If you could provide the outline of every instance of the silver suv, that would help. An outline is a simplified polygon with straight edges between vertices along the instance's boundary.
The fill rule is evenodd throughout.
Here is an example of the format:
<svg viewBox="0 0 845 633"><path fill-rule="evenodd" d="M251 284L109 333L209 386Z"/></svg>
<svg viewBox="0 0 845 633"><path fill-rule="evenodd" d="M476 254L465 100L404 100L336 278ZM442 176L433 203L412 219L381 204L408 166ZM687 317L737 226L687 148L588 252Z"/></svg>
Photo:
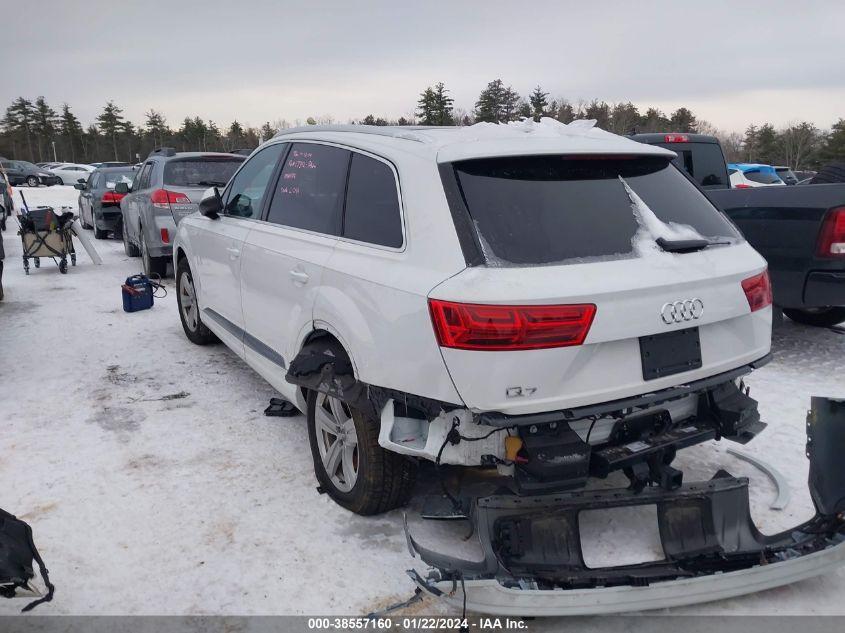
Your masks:
<svg viewBox="0 0 845 633"><path fill-rule="evenodd" d="M118 183L115 189L115 194L126 194L121 201L124 249L127 255L133 257L142 256L145 275L153 273L163 277L166 273L167 263L172 254L172 236L180 219L196 211L203 192L213 186L223 187L245 159L242 155L205 152L177 152L172 148L160 148L150 153L132 184Z"/></svg>

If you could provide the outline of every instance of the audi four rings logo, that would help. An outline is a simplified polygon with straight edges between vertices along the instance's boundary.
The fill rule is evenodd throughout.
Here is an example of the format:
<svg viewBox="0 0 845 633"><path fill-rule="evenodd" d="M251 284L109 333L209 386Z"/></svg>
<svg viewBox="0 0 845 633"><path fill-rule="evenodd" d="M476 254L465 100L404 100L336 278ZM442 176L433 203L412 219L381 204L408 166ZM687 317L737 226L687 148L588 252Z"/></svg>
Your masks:
<svg viewBox="0 0 845 633"><path fill-rule="evenodd" d="M704 309L703 301L699 298L694 298L673 302L665 303L662 307L660 312L662 320L667 324L676 323L698 319L702 316Z"/></svg>

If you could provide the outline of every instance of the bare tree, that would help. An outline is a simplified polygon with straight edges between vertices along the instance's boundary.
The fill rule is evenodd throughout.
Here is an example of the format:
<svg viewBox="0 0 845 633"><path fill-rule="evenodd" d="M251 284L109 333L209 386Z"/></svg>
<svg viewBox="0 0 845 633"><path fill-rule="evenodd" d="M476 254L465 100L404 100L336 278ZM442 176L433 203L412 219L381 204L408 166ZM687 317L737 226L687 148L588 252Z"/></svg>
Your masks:
<svg viewBox="0 0 845 633"><path fill-rule="evenodd" d="M794 169L799 170L807 164L810 156L818 150L821 137L818 129L812 123L804 121L799 123L790 123L780 134L783 155L786 164Z"/></svg>

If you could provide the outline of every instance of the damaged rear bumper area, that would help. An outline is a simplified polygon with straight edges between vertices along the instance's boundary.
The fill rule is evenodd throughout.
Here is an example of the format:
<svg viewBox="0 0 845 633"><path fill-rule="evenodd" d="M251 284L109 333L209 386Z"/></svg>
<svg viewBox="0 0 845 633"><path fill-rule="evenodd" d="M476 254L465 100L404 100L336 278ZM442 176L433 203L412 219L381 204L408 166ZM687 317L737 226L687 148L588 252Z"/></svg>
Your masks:
<svg viewBox="0 0 845 633"><path fill-rule="evenodd" d="M756 592L821 574L845 562L845 464L840 456L845 442L845 401L814 397L807 421L807 455L810 461L809 488L817 512L811 520L772 537L762 535L750 517L748 481L720 471L708 482L686 484L674 490L650 487L638 493L631 489L560 493L535 496L495 495L476 499L471 517L484 554L482 561L467 561L434 552L419 545L406 530L410 551L431 567L424 577L414 570L408 572L421 589L475 612L516 616L605 614L693 604ZM579 530L579 512L642 505L656 506L659 531L665 557L662 561L604 568L588 568L584 561Z"/></svg>

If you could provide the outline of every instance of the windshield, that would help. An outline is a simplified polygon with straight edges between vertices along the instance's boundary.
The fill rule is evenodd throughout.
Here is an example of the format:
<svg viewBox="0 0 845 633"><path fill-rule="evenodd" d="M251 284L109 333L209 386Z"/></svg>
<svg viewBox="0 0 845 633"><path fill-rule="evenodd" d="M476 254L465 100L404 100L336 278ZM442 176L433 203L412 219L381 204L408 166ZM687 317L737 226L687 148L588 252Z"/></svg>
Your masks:
<svg viewBox="0 0 845 633"><path fill-rule="evenodd" d="M131 187L136 172L133 170L122 171L106 172L102 174L105 181L105 188L110 189L114 189L117 183L125 183Z"/></svg>
<svg viewBox="0 0 845 633"><path fill-rule="evenodd" d="M640 222L635 216L627 186L646 204L662 223L716 241L738 241L739 235L733 227L693 184L664 157L623 158L601 157L530 156L462 161L454 164L466 205L479 234L487 262L502 265L530 265L558 263L586 258L635 258L635 239L642 235Z"/></svg>
<svg viewBox="0 0 845 633"><path fill-rule="evenodd" d="M173 186L196 187L225 186L244 159L239 159L234 157L218 158L211 158L199 157L195 158L173 160L166 162L164 170L164 184Z"/></svg>

